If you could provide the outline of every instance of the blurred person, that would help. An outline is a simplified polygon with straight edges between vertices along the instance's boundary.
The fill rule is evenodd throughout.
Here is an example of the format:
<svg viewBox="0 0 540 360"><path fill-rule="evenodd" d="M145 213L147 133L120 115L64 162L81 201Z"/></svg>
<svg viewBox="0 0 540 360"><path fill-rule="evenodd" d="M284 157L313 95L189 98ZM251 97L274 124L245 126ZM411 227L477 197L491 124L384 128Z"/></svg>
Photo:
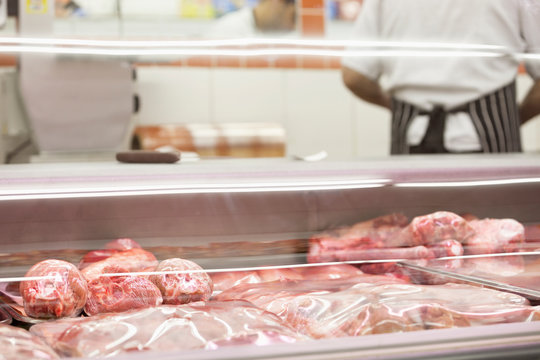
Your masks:
<svg viewBox="0 0 540 360"><path fill-rule="evenodd" d="M529 52L540 54L540 0L364 0L361 11L354 25L352 40L364 40L404 42L448 43L460 45L475 44L499 46L508 54L489 56L442 56L344 57L342 61L342 78L348 89L360 99L390 110L392 114L391 131L391 154L426 153L521 152L520 126L540 113L540 61L527 63L526 68L534 83L522 103L517 106L515 81L520 63L512 54Z"/></svg>
<svg viewBox="0 0 540 360"><path fill-rule="evenodd" d="M290 32L295 29L296 19L295 0L260 0L255 7L245 7L227 14L218 19L206 35L207 37L218 38L237 38L254 37L269 33L278 34L282 34Z"/></svg>
<svg viewBox="0 0 540 360"><path fill-rule="evenodd" d="M82 8L78 3L72 0L55 0L55 16L58 17L81 16L81 17L86 15L85 11Z"/></svg>

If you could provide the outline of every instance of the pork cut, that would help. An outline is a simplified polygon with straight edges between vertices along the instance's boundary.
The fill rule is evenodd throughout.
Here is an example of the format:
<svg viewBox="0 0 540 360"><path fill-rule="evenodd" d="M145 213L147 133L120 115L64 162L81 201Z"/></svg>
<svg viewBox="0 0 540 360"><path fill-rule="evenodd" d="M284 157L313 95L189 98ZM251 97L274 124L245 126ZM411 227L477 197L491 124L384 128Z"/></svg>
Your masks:
<svg viewBox="0 0 540 360"><path fill-rule="evenodd" d="M76 316L80 313L86 302L88 289L86 280L77 268L73 264L60 260L50 259L39 262L29 269L25 276L27 279L20 283L20 293L22 297L25 311L28 316L38 318L56 318L68 316Z"/></svg>
<svg viewBox="0 0 540 360"><path fill-rule="evenodd" d="M474 228L464 219L460 216L454 213L445 211L439 211L434 213L415 217L407 227L403 231L400 236L402 246L407 246L430 245L445 240L452 239L463 242L475 233Z"/></svg>
<svg viewBox="0 0 540 360"><path fill-rule="evenodd" d="M499 291L458 284L434 285L415 285L376 279L370 282L357 282L347 284L346 280L335 280L323 282L307 281L265 283L256 285L241 285L220 294L215 299L245 299L260 307L276 314L301 333L314 338L327 338L454 327L462 327L476 325L540 320L540 312L538 308L530 306L527 300L520 296Z"/></svg>
<svg viewBox="0 0 540 360"><path fill-rule="evenodd" d="M98 278L103 273L112 266L116 266L126 272L136 272L153 271L159 263L153 254L145 250L137 248L117 252L110 256L100 261L91 264L81 270L82 273L88 281Z"/></svg>
<svg viewBox="0 0 540 360"><path fill-rule="evenodd" d="M145 276L129 275L116 275L118 274L126 274L126 270L113 265L104 269L103 275L88 282L88 298L84 310L86 314L91 315L114 312L121 312L134 309L150 307L154 307L162 304L163 300L161 293L158 287Z"/></svg>
<svg viewBox="0 0 540 360"><path fill-rule="evenodd" d="M131 311L120 314L104 314L72 321L59 321L36 324L31 328L31 332L41 337L63 356L98 357L112 356L139 351L174 351L203 349L212 350L235 345L252 345L261 346L282 343L291 343L306 339L306 337L297 333L274 314L265 311L245 301L199 302L182 305L163 305L158 307Z"/></svg>
<svg viewBox="0 0 540 360"><path fill-rule="evenodd" d="M342 228L317 234L311 237L309 241L309 250L307 255L307 259L309 263L340 261L336 255L343 251L347 251L352 249L359 250L389 247L397 247L401 246L399 236L408 222L407 218L400 214L390 214L366 221L358 223L350 227Z"/></svg>
<svg viewBox="0 0 540 360"><path fill-rule="evenodd" d="M0 324L0 359L5 360L18 360L22 359L35 360L43 360L58 359L60 358L53 349L40 338L26 330L13 326Z"/></svg>
<svg viewBox="0 0 540 360"><path fill-rule="evenodd" d="M466 254L485 254L509 252L513 252L518 251L520 246L525 240L525 229L523 225L515 220L511 219L484 219L480 220L472 220L469 223L476 233L466 240Z"/></svg>
<svg viewBox="0 0 540 360"><path fill-rule="evenodd" d="M80 261L78 266L80 270L85 268L92 264L108 258L122 251L129 250L137 248L140 249L141 247L138 243L133 240L129 238L120 238L109 242L105 245L105 249L100 249L91 251L85 254Z"/></svg>
<svg viewBox="0 0 540 360"><path fill-rule="evenodd" d="M163 297L163 303L176 305L189 303L195 301L205 301L210 299L213 289L213 282L209 275L197 264L189 260L177 258L172 258L160 262L156 269L154 274L150 276L150 280L159 288Z"/></svg>

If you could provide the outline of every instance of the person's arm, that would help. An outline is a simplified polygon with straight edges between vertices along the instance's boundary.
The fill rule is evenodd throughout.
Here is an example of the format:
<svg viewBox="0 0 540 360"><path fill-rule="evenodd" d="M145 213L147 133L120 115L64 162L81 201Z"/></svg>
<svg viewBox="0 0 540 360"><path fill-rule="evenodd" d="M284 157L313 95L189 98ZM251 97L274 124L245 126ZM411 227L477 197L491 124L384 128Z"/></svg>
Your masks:
<svg viewBox="0 0 540 360"><path fill-rule="evenodd" d="M537 79L531 88L522 102L519 107L519 112L521 123L522 125L536 116L540 114L540 79Z"/></svg>
<svg viewBox="0 0 540 360"><path fill-rule="evenodd" d="M390 97L381 87L376 81L370 79L362 74L355 71L343 65L342 70L342 78L345 85L351 92L359 98L369 103L389 109L391 108L391 102Z"/></svg>

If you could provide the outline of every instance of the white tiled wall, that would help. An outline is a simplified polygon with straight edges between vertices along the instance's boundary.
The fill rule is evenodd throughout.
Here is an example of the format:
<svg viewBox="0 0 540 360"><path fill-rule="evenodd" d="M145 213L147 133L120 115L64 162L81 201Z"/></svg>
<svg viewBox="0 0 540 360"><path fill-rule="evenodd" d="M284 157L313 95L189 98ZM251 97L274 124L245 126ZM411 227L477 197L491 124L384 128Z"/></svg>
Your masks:
<svg viewBox="0 0 540 360"><path fill-rule="evenodd" d="M328 151L330 159L385 156L389 155L390 117L387 111L358 100L344 87L338 70L275 69L252 69L153 67L139 68L138 88L143 104L138 120L140 124L231 122L273 122L282 124L286 130L288 154L309 154L324 150ZM522 128L525 152L540 152L540 116ZM532 82L527 76L521 76L518 80L518 97L522 98Z"/></svg>

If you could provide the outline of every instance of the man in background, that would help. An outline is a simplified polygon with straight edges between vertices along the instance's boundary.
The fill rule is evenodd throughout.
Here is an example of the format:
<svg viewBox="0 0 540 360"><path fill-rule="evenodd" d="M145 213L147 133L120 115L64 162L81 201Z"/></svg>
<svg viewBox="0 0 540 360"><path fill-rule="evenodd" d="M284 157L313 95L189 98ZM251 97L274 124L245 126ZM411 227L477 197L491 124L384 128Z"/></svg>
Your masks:
<svg viewBox="0 0 540 360"><path fill-rule="evenodd" d="M295 29L296 17L295 5L294 0L260 0L254 8L246 7L241 9L227 14L218 19L206 35L206 37L217 38L237 38L254 37L269 33L274 34L281 34L290 32Z"/></svg>
<svg viewBox="0 0 540 360"><path fill-rule="evenodd" d="M389 109L392 113L391 154L423 153L521 152L520 125L540 114L540 59L526 64L528 73L536 81L519 107L516 102L515 80L521 60L511 55L522 53L535 53L540 56L540 1L531 0L364 0L362 10L354 25L353 40L389 41L403 44L407 42L432 43L429 47L417 47L412 50L447 50L447 55L426 54L422 56L406 55L379 57L344 57L342 64L343 82L353 94L365 101ZM471 44L492 45L495 52L472 56L462 55ZM452 54L441 43L457 45L461 53Z"/></svg>

